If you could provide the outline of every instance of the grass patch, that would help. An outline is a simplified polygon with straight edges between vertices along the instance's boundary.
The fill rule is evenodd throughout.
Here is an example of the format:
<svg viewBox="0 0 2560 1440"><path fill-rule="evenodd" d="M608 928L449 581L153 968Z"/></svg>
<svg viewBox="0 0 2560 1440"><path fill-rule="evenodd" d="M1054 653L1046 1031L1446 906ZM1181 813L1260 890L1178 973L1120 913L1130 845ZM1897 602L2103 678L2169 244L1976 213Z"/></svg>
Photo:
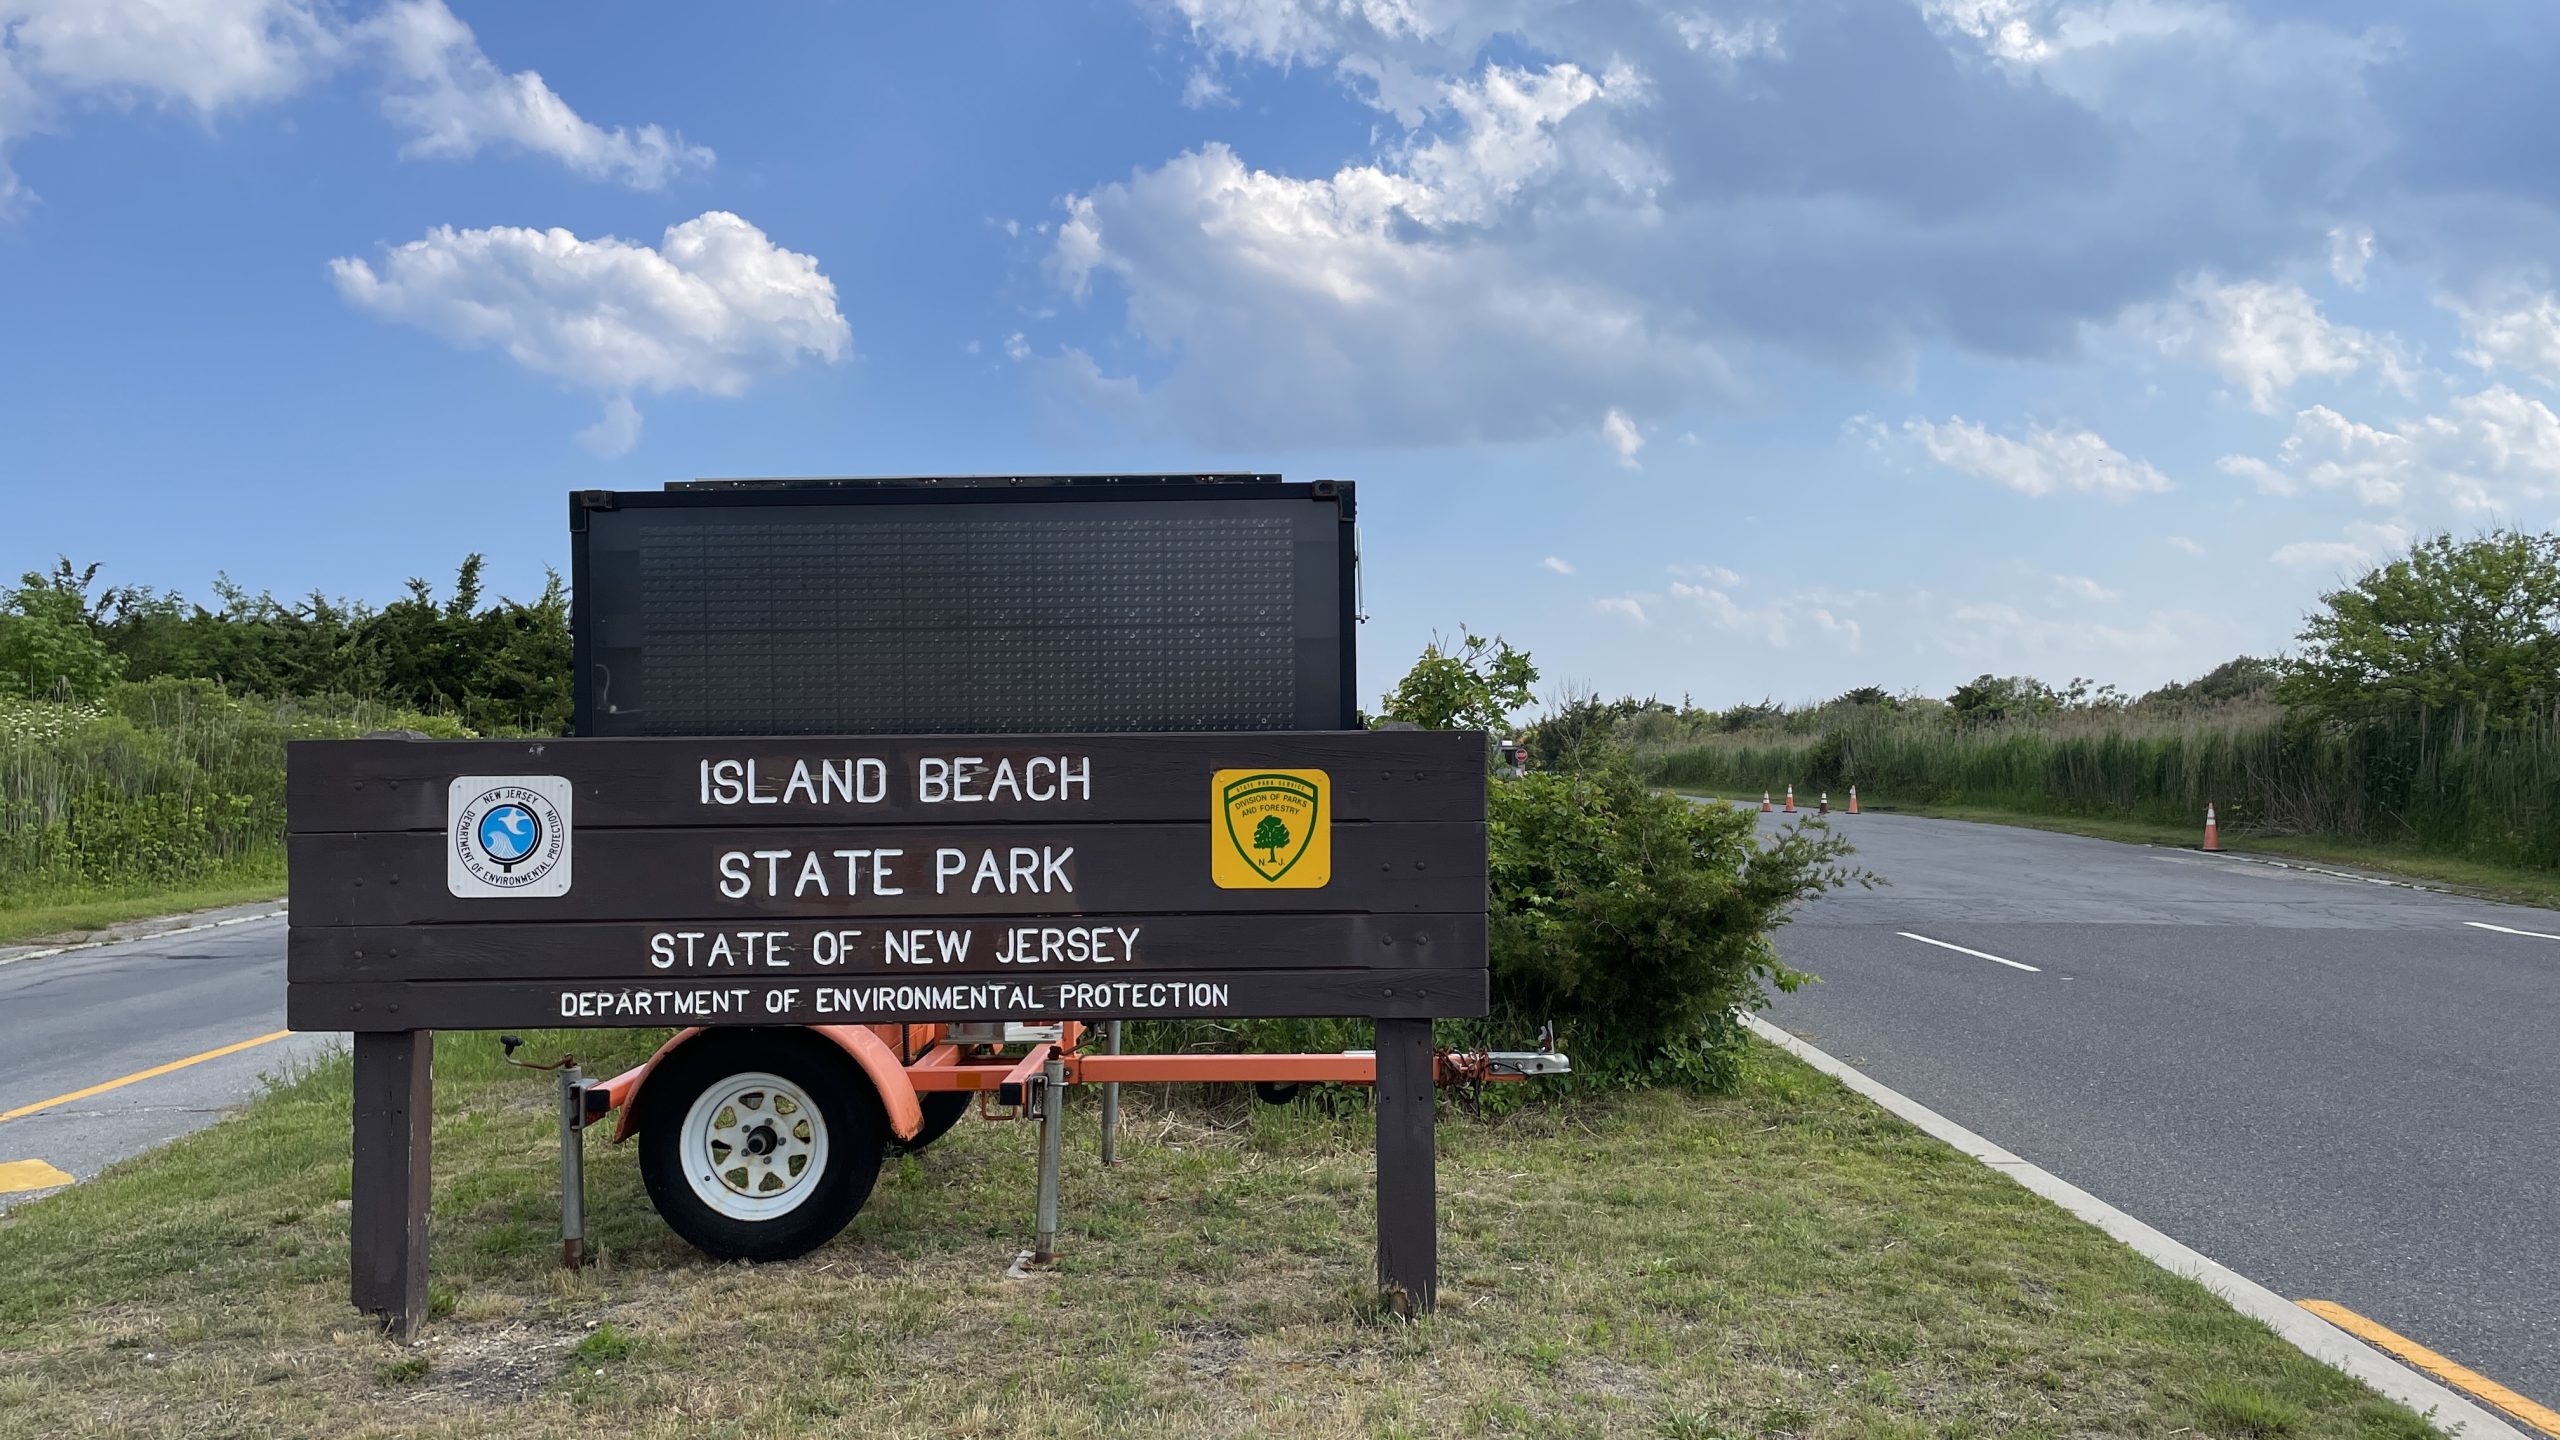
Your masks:
<svg viewBox="0 0 2560 1440"><path fill-rule="evenodd" d="M1133 1094L1117 1171L1094 1163L1093 1099L1078 1095L1069 1140L1064 1261L1028 1283L1000 1278L1030 1234L1034 1129L969 1122L924 1155L892 1159L869 1208L842 1239L798 1263L711 1265L676 1242L648 1210L629 1149L590 1147L590 1270L571 1277L543 1263L556 1210L550 1085L497 1067L494 1037L458 1034L439 1041L433 1263L444 1310L415 1349L381 1340L345 1306L348 1064L331 1060L225 1123L0 1220L0 1436L726 1436L1467 1435L1745 1437L2427 1436L2425 1425L2080 1223L1778 1053L1755 1049L1739 1094L1709 1101L1662 1091L1473 1120L1451 1113L1442 1125L1443 1309L1419 1326L1382 1319L1370 1297L1370 1136L1362 1110L1166 1108ZM570 1042L599 1069L638 1053L649 1035L585 1033Z"/></svg>
<svg viewBox="0 0 2560 1440"><path fill-rule="evenodd" d="M2364 870L2438 886L2487 899L2560 909L2560 872L2469 860L2380 843L2325 836L2272 836L2224 832L2226 848L2241 854L2255 853ZM2201 843L2201 823L2185 828L2129 817L2051 815L1980 806L1894 803L1862 805L1863 810L2006 825L2131 843L2194 848ZM1681 791L1704 796L1707 791Z"/></svg>
<svg viewBox="0 0 2560 1440"><path fill-rule="evenodd" d="M228 867L212 876L177 887L135 886L130 888L53 890L0 899L0 944L82 935L137 920L278 898L285 893L284 863L280 854L267 860Z"/></svg>

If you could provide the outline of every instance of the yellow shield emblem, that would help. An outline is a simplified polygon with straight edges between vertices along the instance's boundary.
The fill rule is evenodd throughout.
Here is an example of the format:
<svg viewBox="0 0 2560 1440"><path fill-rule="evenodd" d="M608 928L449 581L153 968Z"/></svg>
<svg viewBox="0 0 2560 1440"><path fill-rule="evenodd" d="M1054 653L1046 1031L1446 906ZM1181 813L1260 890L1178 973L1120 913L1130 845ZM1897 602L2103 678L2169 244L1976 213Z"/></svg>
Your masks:
<svg viewBox="0 0 2560 1440"><path fill-rule="evenodd" d="M1229 889L1322 888L1330 881L1330 780L1323 770L1220 770L1213 776L1212 878L1217 887Z"/></svg>

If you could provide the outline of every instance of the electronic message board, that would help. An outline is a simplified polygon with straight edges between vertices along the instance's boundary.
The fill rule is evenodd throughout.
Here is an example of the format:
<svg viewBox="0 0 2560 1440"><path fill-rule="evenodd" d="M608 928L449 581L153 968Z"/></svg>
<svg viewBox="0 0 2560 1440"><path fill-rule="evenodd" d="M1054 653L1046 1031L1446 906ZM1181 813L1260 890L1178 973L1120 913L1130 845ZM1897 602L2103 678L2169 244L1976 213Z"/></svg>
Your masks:
<svg viewBox="0 0 2560 1440"><path fill-rule="evenodd" d="M295 1029L369 1031L536 1026L867 1024L992 1019L1338 1016L1390 1019L1478 1016L1486 1010L1485 738L1472 732L1353 732L1108 735L298 741L288 748L291 894L287 1019Z"/></svg>
<svg viewBox="0 0 2560 1440"><path fill-rule="evenodd" d="M653 492L577 492L571 505L577 733L595 736L1323 730L1355 727L1353 486L1337 482L1287 483L1267 474L692 482Z"/></svg>

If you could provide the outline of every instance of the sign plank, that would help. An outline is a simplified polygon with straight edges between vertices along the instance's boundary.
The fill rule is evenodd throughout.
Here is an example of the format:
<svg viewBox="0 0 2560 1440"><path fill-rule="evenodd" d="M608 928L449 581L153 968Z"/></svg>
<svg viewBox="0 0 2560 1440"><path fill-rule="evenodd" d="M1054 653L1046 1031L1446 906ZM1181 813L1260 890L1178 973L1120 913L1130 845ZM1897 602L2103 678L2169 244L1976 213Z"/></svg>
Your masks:
<svg viewBox="0 0 2560 1440"><path fill-rule="evenodd" d="M564 979L918 979L954 974L1056 974L1104 979L1127 972L1308 967L1402 969L1483 966L1487 956L1487 919L1471 915L1095 915L1025 919L938 917L890 922L788 919L331 927L294 927L289 938L287 978L293 983L417 980Z"/></svg>
<svg viewBox="0 0 2560 1440"><path fill-rule="evenodd" d="M1212 1018L1217 1017L1473 1017L1488 1010L1488 970L1472 967L1400 970L1278 969L1160 972L1119 976L978 975L886 978L577 980L507 980L299 983L288 986L287 1024L297 1030L368 1032L423 1029L483 1029L532 1024L572 1027L922 1023L966 1019Z"/></svg>
<svg viewBox="0 0 2560 1440"><path fill-rule="evenodd" d="M751 829L588 830L579 818L574 884L562 895L465 898L448 888L446 837L432 831L289 835L291 917L296 928L470 921L615 920L658 915L710 919L781 917L865 918L942 916L1269 912L1460 913L1485 909L1487 881L1485 828L1475 823L1345 824L1332 829L1333 882L1315 889L1225 889L1211 880L1212 845L1221 842L1204 819L1189 824L821 829L783 834Z"/></svg>
<svg viewBox="0 0 2560 1440"><path fill-rule="evenodd" d="M1471 732L1351 731L1149 735L881 736L697 739L646 738L425 742L397 739L296 742L288 747L288 825L295 834L443 829L447 822L447 783L460 775L545 774L570 782L580 829L683 826L841 826L852 824L1193 821L1205 819L1209 778L1221 769L1323 770L1332 780L1331 812L1337 820L1482 821L1485 744Z"/></svg>

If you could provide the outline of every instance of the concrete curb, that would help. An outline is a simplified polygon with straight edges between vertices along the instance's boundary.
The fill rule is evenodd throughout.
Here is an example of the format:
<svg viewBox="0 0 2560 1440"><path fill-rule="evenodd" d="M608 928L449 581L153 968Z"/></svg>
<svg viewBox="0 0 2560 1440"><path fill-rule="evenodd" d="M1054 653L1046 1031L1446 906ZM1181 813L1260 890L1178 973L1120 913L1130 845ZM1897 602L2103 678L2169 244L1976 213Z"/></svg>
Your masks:
<svg viewBox="0 0 2560 1440"><path fill-rule="evenodd" d="M156 938L227 927L286 915L286 906L278 900L137 920L106 928L97 938L52 945L0 946L0 966L150 938Z"/></svg>
<svg viewBox="0 0 2560 1440"><path fill-rule="evenodd" d="M2476 1402L2397 1363L2297 1305L1886 1086L1757 1015L1744 1014L1743 1021L1760 1038L1829 1075L1920 1130L1978 1160L2128 1246L2166 1270L2204 1285L2245 1315L2263 1322L2306 1355L2357 1379L2385 1397L2413 1409L2461 1440L2535 1440Z"/></svg>

